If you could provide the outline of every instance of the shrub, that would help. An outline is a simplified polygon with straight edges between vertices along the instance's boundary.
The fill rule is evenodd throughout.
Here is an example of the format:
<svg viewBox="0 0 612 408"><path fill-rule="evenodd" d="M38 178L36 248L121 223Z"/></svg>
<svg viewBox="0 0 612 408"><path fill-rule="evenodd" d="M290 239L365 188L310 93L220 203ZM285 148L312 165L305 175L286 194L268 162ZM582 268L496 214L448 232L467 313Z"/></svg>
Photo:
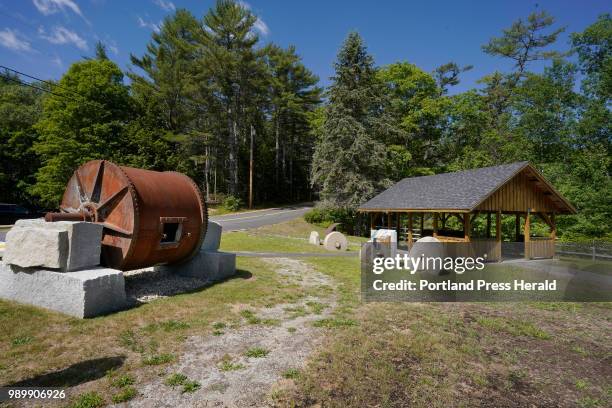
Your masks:
<svg viewBox="0 0 612 408"><path fill-rule="evenodd" d="M269 354L269 350L259 347L254 347L249 349L245 352L245 356L253 358L261 358L265 357Z"/></svg>
<svg viewBox="0 0 612 408"><path fill-rule="evenodd" d="M352 234L355 232L358 222L359 222L356 211L352 209L322 205L323 206L315 207L304 215L304 219L309 223L321 226L326 227L333 223L340 223L338 229L342 232Z"/></svg>
<svg viewBox="0 0 612 408"><path fill-rule="evenodd" d="M225 209L229 211L237 211L242 207L243 203L241 199L232 195L228 195L223 201L222 205L224 209Z"/></svg>

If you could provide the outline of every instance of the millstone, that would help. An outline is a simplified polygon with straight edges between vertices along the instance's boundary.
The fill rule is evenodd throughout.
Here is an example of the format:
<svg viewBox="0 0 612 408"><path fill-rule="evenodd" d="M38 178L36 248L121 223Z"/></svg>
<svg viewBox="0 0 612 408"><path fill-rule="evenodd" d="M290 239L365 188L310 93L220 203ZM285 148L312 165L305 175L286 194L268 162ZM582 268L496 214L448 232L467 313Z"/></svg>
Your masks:
<svg viewBox="0 0 612 408"><path fill-rule="evenodd" d="M335 231L330 233L325 237L323 246L324 245L325 249L335 251L346 251L348 247L348 242L345 236L341 232Z"/></svg>

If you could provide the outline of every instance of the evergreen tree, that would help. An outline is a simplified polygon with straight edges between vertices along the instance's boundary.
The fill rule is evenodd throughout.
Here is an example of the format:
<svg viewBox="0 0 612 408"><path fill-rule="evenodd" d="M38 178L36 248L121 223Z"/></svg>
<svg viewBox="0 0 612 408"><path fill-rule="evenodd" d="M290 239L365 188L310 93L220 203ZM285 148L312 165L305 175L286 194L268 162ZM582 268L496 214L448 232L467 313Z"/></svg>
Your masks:
<svg viewBox="0 0 612 408"><path fill-rule="evenodd" d="M386 151L384 143L395 130L387 110L389 105L384 93L384 88L377 77L373 59L368 53L361 37L354 32L349 34L338 55L332 84L329 89L329 105L327 105L322 137L316 145L312 165L312 183L320 188L320 197L325 203L335 207L353 209L389 185L389 181L385 175L385 163Z"/></svg>

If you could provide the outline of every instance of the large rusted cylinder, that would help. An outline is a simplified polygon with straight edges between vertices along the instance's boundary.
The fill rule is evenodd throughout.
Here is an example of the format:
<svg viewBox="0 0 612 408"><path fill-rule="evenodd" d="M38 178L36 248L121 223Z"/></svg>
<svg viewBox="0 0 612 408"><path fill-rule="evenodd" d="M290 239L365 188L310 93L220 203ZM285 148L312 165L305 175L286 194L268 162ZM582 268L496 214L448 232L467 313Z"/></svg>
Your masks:
<svg viewBox="0 0 612 408"><path fill-rule="evenodd" d="M75 171L68 183L60 207L60 213L50 213L45 217L48 221L71 220L83 220L104 224L101 259L102 265L121 270L130 270L160 264L179 263L188 259L198 251L206 233L207 221L207 209L199 189L192 179L178 172L159 172L120 166L106 160L95 160L84 164Z"/></svg>

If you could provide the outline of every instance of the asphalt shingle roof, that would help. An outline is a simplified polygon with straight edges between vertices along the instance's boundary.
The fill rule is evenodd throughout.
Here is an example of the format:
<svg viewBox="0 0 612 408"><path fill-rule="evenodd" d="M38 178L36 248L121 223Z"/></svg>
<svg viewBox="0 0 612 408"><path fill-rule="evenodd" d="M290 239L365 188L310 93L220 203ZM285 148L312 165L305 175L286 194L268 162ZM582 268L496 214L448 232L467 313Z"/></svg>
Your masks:
<svg viewBox="0 0 612 408"><path fill-rule="evenodd" d="M373 198L361 206L360 210L409 209L440 209L471 210L503 184L528 165L527 161L457 172L410 178L405 178Z"/></svg>

